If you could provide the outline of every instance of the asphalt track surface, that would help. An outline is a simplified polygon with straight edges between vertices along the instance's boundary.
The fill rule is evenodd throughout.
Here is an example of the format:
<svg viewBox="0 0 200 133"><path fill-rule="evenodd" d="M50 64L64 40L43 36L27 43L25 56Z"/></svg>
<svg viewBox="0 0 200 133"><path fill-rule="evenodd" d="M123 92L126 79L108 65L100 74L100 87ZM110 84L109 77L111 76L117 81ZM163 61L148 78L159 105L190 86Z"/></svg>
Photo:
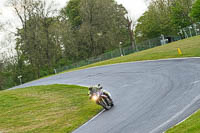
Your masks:
<svg viewBox="0 0 200 133"><path fill-rule="evenodd" d="M35 81L13 88L12 89L38 85L59 84L73 84L85 86L94 85L100 83L104 86L104 89L110 91L116 106L109 111L105 111L97 116L97 117L73 132L76 133L147 133L160 133L165 131L169 128L185 119L200 108L200 59L191 58L189 59L185 59L165 60L141 62L119 64L93 68L65 73L42 79Z"/></svg>

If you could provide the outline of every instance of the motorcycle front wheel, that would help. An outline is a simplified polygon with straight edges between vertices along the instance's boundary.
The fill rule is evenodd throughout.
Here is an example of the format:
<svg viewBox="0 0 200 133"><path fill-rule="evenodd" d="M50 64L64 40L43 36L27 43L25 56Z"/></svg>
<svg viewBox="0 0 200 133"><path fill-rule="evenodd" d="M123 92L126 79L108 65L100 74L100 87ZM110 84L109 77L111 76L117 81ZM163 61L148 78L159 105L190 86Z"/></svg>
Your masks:
<svg viewBox="0 0 200 133"><path fill-rule="evenodd" d="M99 102L100 105L106 110L108 110L112 108L112 106L107 104L107 103L106 99L102 98Z"/></svg>

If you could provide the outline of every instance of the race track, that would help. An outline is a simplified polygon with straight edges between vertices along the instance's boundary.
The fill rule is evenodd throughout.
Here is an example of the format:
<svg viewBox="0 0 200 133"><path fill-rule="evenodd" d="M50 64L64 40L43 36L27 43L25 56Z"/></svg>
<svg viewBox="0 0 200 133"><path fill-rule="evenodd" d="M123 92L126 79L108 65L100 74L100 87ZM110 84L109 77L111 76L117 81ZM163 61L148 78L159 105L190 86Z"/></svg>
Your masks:
<svg viewBox="0 0 200 133"><path fill-rule="evenodd" d="M147 133L160 133L183 120L200 108L200 59L196 58L165 60L141 62L119 64L100 67L92 68L61 74L35 81L13 88L12 89L38 85L57 84L72 84L86 86L94 85L99 83L104 86L104 89L110 91L115 103L115 107L109 111L104 112L94 119L73 132L76 133Z"/></svg>

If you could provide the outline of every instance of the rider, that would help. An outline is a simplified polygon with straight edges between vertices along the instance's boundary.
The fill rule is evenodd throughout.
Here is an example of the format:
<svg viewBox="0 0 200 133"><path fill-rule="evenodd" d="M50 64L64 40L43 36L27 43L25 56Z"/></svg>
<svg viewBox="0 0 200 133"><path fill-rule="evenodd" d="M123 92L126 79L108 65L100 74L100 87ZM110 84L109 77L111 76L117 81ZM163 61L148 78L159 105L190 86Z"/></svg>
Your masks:
<svg viewBox="0 0 200 133"><path fill-rule="evenodd" d="M108 97L110 101L112 101L110 93L105 90L101 89L103 88L99 83L97 86L93 86L88 88L89 90L88 94L90 99L92 98L92 94L98 91L103 91L103 94L107 96Z"/></svg>

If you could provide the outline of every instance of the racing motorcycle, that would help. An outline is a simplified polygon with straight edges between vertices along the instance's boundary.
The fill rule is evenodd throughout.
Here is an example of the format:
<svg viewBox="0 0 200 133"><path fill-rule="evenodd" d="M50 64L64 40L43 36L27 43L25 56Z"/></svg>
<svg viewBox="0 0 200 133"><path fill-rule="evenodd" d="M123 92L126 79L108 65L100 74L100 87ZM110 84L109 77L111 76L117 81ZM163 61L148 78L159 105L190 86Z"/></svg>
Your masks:
<svg viewBox="0 0 200 133"><path fill-rule="evenodd" d="M106 110L107 110L111 109L114 105L114 104L111 98L111 95L107 92L110 97L109 99L108 97L103 90L99 90L101 91L94 92L91 97L92 100L96 102L96 104L100 105L101 106Z"/></svg>

